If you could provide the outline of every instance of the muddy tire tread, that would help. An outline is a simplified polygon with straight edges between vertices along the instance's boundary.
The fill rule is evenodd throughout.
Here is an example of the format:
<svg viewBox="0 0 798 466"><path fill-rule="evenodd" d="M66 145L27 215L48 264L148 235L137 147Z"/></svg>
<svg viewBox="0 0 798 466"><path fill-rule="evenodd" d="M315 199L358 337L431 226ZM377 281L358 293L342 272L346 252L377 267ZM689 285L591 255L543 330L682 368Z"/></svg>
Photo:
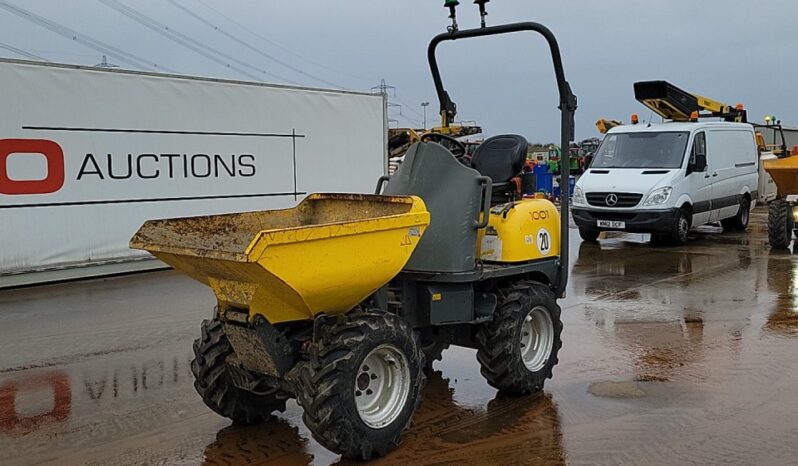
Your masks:
<svg viewBox="0 0 798 466"><path fill-rule="evenodd" d="M773 201L769 204L768 215L768 238L771 248L780 249L788 249L792 238L793 223L790 217L791 213L790 204L784 200L778 199Z"/></svg>
<svg viewBox="0 0 798 466"><path fill-rule="evenodd" d="M499 290L498 296L499 300L493 321L483 324L477 332L476 341L478 350L477 358L481 366L481 373L489 384L503 393L514 395L524 395L542 390L545 380L552 377L553 368L558 364L558 352L562 345L561 334L563 326L560 317L561 311L552 291L545 285L529 281L519 281ZM549 309L555 332L551 358L541 370L535 373L529 372L523 364L517 350L520 314L537 305L542 305Z"/></svg>
<svg viewBox="0 0 798 466"><path fill-rule="evenodd" d="M356 310L331 325L322 325L316 338L316 344L310 352L310 362L299 369L297 399L304 411L303 420L315 439L326 448L345 457L366 460L384 455L391 450L399 446L402 432L411 424L413 414L421 402L421 392L425 378L423 371L424 359L417 333L413 331L405 321L392 314L376 310ZM356 363L358 351L364 351L360 346L369 346L386 336L411 339L416 355L408 355L412 381L409 396L414 400L405 421L398 419L381 432L371 429L363 423L346 394L351 391L346 381L354 379L360 363Z"/></svg>
<svg viewBox="0 0 798 466"><path fill-rule="evenodd" d="M234 385L226 359L235 353L224 332L224 325L220 320L203 320L201 327L201 337L194 341L193 348L195 356L191 363L191 370L195 378L194 387L208 407L218 414L240 424L255 424L269 420L274 412L285 410L288 395L275 388L270 392L255 394Z"/></svg>

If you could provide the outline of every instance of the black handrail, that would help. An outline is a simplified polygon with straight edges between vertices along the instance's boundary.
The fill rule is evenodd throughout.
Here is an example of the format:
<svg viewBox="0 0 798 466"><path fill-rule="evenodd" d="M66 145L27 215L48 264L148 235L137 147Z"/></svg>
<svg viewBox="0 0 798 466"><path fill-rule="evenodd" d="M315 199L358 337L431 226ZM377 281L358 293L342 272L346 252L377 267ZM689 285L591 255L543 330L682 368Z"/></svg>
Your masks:
<svg viewBox="0 0 798 466"><path fill-rule="evenodd" d="M550 30L541 24L533 22L522 22L467 30L455 30L435 36L430 43L428 49L428 59L440 105L440 113L447 124L452 121L456 113L456 104L452 102L443 85L435 53L437 47L441 42L476 37L488 36L526 31L538 32L548 43L552 57L559 95L559 108L561 112L561 159L560 164L561 184L561 218L559 279L557 285L557 295L562 296L567 285L569 265L569 211L570 143L574 138L574 114L577 107L577 99L566 80L557 39Z"/></svg>

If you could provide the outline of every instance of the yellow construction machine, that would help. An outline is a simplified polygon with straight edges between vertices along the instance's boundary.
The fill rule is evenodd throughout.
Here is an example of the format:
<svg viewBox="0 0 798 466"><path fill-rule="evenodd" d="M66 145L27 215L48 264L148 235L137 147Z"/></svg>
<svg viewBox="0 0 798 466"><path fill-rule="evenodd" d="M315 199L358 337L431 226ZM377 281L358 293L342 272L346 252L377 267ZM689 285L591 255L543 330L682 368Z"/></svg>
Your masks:
<svg viewBox="0 0 798 466"><path fill-rule="evenodd" d="M522 199L513 180L523 170L528 142L520 135L502 135L487 139L467 161L463 144L447 134L427 133L411 146L396 174L379 178L376 194L312 194L290 209L147 221L131 240L131 247L147 250L179 271L211 287L218 302L210 320L203 321L191 365L197 391L210 409L236 422L251 423L268 420L274 411L284 411L287 398L295 398L304 410L303 419L312 434L324 446L347 457L369 459L395 449L421 398L424 370L450 344L474 348L485 380L504 394L519 396L540 392L558 362L562 325L557 299L564 295L568 274L568 196L562 198L561 213L546 199ZM442 112L450 122L456 113L441 80L435 50L442 42L526 31L542 35L550 49L559 95L562 147L572 139L576 100L565 77L556 37L545 27L533 21L458 31L455 20L457 1L447 0L453 22L448 31L432 38L428 58ZM486 1L477 1L483 13ZM567 162L562 169L567 180Z"/></svg>
<svg viewBox="0 0 798 466"><path fill-rule="evenodd" d="M620 126L623 124L621 121L609 119L602 118L602 119L597 120L595 124L600 134L605 134L611 129L615 127Z"/></svg>
<svg viewBox="0 0 798 466"><path fill-rule="evenodd" d="M705 97L687 92L666 81L642 81L634 83L635 98L641 103L663 118L674 121L697 121L700 117L721 118L725 121L747 123L747 112L741 103L733 106Z"/></svg>
<svg viewBox="0 0 798 466"><path fill-rule="evenodd" d="M770 247L777 249L789 249L798 220L798 208L796 208L796 196L798 196L798 144L789 149L784 127L775 118L767 117L765 125L758 125L757 139L760 150L770 152L773 156L763 161L764 169L776 185L776 198L769 203L768 218L768 236ZM772 143L766 143L765 133L770 133L772 137Z"/></svg>
<svg viewBox="0 0 798 466"><path fill-rule="evenodd" d="M428 130L424 129L404 128L390 128L388 131L388 151L389 157L396 157L406 153L412 144L419 142L422 136L427 133L437 133L456 138L480 134L482 131L482 127L475 123L471 124L459 123L461 124L451 124L447 126L438 126Z"/></svg>

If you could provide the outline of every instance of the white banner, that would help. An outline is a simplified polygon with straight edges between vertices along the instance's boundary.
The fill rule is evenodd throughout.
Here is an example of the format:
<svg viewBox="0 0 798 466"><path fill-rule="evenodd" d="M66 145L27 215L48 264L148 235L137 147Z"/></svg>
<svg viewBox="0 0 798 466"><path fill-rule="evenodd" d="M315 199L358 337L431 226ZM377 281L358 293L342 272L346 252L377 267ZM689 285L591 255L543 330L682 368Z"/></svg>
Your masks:
<svg viewBox="0 0 798 466"><path fill-rule="evenodd" d="M143 255L126 247L131 236L146 219L290 207L310 192L371 192L386 168L385 149L386 125L385 104L381 95L314 90L225 81L4 61L0 61L0 275L111 261Z"/></svg>

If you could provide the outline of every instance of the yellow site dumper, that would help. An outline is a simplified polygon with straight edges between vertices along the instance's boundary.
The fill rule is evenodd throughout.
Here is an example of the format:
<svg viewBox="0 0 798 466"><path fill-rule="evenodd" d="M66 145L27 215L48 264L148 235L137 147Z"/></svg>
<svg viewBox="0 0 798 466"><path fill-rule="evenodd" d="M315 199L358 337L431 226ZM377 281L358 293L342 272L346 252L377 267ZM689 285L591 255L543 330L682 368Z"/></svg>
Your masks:
<svg viewBox="0 0 798 466"><path fill-rule="evenodd" d="M784 135L780 125L769 125L768 128L775 128L781 136L781 144L774 144L767 147L776 157L763 161L763 167L773 180L776 185L777 191L776 198L769 203L768 220L768 236L770 247L778 249L788 249L791 243L798 218L798 210L795 206L795 198L798 194L798 145L788 152Z"/></svg>
<svg viewBox="0 0 798 466"><path fill-rule="evenodd" d="M568 274L568 195L561 200L560 212L548 199L523 199L517 181L526 160L528 141L520 135L498 135L485 140L470 158L463 143L445 133L425 133L408 150L400 167L392 176L379 178L376 194L313 194L291 209L147 221L131 240L131 247L147 250L173 267L212 288L218 301L212 317L202 323L191 366L197 391L208 408L238 423L267 421L275 411L284 411L286 400L294 397L303 409L303 421L319 443L342 456L366 459L382 455L398 445L421 398L425 370L451 344L475 349L486 382L504 394L519 396L540 392L558 362L562 328L558 299L564 295ZM556 38L539 23L526 22L459 31L454 20L457 1L447 1L454 25L430 42L428 57L445 127L455 119L456 107L443 87L435 52L441 42L525 31L542 35L549 47L556 77L561 119L561 148L573 140L573 117L577 102L565 77ZM568 179L569 152L563 152L562 177ZM487 1L477 2L483 14Z"/></svg>

